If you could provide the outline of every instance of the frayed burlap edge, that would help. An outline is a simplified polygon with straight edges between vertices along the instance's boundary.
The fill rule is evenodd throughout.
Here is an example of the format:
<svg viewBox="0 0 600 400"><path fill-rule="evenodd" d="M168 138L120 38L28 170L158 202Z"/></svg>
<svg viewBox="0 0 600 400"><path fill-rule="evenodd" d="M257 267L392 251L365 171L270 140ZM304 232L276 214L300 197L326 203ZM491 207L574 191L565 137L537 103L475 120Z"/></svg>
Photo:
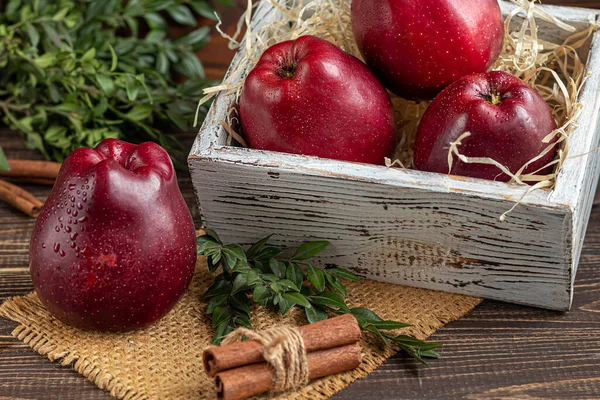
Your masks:
<svg viewBox="0 0 600 400"><path fill-rule="evenodd" d="M12 336L18 339L40 354L46 356L51 362L58 362L61 366L71 367L99 387L107 391L114 397L121 399L131 400L144 399L143 395L136 394L133 388L126 387L118 378L96 366L84 356L71 351L67 348L56 343L43 332L38 332L32 327L26 325L27 321L34 323L39 316L38 312L47 313L34 292L26 296L9 298L0 307L0 316L21 323L11 332ZM58 320L54 322L61 324Z"/></svg>
<svg viewBox="0 0 600 400"><path fill-rule="evenodd" d="M204 262L200 261L194 282L182 300L169 315L149 329L164 340L146 344L163 350L166 355L171 351L169 347L178 348L190 340L195 343L191 350L179 355L179 359L160 359L161 355L157 353L158 360L147 357L133 361L116 350L132 334L136 342L142 342L147 330L120 334L85 332L66 326L48 314L35 293L26 296L9 299L0 306L0 315L19 323L18 327L13 330L12 335L52 361L72 368L115 397L128 400L152 398L215 398L211 382L206 380L200 361L201 351L208 346L213 332L205 315L205 306L200 300L200 294L210 282ZM459 318L474 308L481 300L476 298L405 287L371 281L360 283L348 283L349 303L353 306L361 306L371 308L385 318L401 320L411 323L415 326L403 332L424 339L444 324ZM301 390L262 397L274 399L322 399L330 397L354 381L371 373L387 359L396 353L394 349L384 348L376 337L364 334L361 342L363 349L363 362L356 370L312 381ZM252 323L257 330L280 324L301 325L306 323L304 316L299 312L293 312L284 318L272 312L255 308ZM154 382L157 376L138 372L149 367L163 365L163 370L174 372L161 375L165 382ZM104 347L101 352L110 352L114 346L116 352L100 358L91 350L99 345ZM178 336L173 334L175 326L181 331ZM140 346L140 352L154 354ZM115 365L107 367L107 359ZM181 383L165 381L181 379ZM197 325L189 324L190 320L196 321ZM187 383L189 388L179 389Z"/></svg>

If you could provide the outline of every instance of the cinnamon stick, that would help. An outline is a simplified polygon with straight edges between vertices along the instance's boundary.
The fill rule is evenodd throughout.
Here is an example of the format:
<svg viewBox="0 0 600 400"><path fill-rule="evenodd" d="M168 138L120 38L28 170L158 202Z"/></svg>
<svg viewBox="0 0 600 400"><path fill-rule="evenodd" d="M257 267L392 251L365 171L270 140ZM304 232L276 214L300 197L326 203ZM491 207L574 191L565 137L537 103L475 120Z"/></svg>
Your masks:
<svg viewBox="0 0 600 400"><path fill-rule="evenodd" d="M361 331L355 317L349 314L303 326L297 328L303 338L307 353L330 348L356 343L361 338ZM226 346L210 348L203 353L203 363L205 371L209 377L214 377L218 372L246 365L264 361L262 353L262 345L257 340L250 340Z"/></svg>
<svg viewBox="0 0 600 400"><path fill-rule="evenodd" d="M60 163L48 161L28 160L14 160L12 159L7 161L10 168L10 171L0 171L0 176L27 179L41 179L54 181L57 178L61 165Z"/></svg>
<svg viewBox="0 0 600 400"><path fill-rule="evenodd" d="M214 376L218 399L229 400L239 400L270 391L274 380L274 369L265 362L245 366L220 372ZM307 365L310 380L358 368L362 360L361 347L357 342L353 344L307 353Z"/></svg>
<svg viewBox="0 0 600 400"><path fill-rule="evenodd" d="M0 179L0 199L8 204L33 217L37 217L43 204L43 202L36 198L33 194L10 183Z"/></svg>

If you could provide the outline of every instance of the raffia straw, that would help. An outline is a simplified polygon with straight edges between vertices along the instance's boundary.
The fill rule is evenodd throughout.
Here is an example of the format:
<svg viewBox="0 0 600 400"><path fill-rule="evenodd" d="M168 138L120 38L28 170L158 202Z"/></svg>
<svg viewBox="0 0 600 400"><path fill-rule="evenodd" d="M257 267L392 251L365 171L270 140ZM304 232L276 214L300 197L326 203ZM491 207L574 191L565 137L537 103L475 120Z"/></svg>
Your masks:
<svg viewBox="0 0 600 400"><path fill-rule="evenodd" d="M578 95L587 77L584 64L577 53L598 26L594 25L579 32L572 26L561 21L537 6L534 0L510 0L517 6L507 17L505 23L506 37L503 50L493 69L508 72L525 81L537 90L552 109L558 128L546 137L544 142L549 144L542 153L526 163L517 171L510 171L491 158L479 157L466 157L460 153L460 145L469 138L463 135L459 140L449 144L449 167L455 157L464 162L488 164L498 166L498 174L505 173L510 176L512 183L536 182L528 192L540 188L552 188L563 163L568 158L568 135L575 130L582 108ZM248 0L248 6L238 25L236 34L231 37L222 33L230 41L230 48L244 48L240 61L222 85L206 89L200 106L220 92L234 95L236 105L240 95L245 75L251 70L265 50L272 45L287 40L293 40L303 35L312 35L328 40L345 51L362 59L352 35L350 5L346 0L292 0L287 8L272 0L264 0L273 5L278 14L271 22L254 32L248 32L244 40L237 40L244 25L249 26L251 14L256 3ZM418 123L430 103L426 102L416 103L391 95L396 115L398 144L393 157L385 160L387 167L414 168L413 150ZM562 43L553 43L539 38L537 32L539 19L573 34ZM541 170L523 174L527 166L558 147L556 159L547 165L555 168L551 174L537 174ZM517 16L522 19L516 29L511 28ZM236 110L232 108L230 118L235 120ZM230 125L228 132L231 136L234 131Z"/></svg>

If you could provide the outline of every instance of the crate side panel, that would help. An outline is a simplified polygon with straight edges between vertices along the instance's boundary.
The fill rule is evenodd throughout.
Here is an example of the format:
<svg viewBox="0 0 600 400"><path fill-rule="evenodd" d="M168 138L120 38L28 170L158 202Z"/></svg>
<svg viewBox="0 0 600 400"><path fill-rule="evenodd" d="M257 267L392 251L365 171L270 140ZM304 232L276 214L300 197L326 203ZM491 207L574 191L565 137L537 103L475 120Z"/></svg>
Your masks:
<svg viewBox="0 0 600 400"><path fill-rule="evenodd" d="M583 244L588 222L600 172L600 155L597 150L600 145L600 99L597 95L600 91L600 33L596 32L593 36L588 65L588 71L590 75L581 93L579 101L583 104L583 110L579 120L579 126L569 137L569 154L557 179L557 184L551 195L549 200L556 203L569 205L573 210L573 242L572 279L574 281Z"/></svg>
<svg viewBox="0 0 600 400"><path fill-rule="evenodd" d="M272 233L278 234L274 241L281 245L294 246L304 240L326 239L333 244L320 262L348 268L368 278L426 288L473 295L554 309L568 309L571 293L569 264L571 247L570 216L568 209L527 206L518 207L506 222L500 222L498 218L513 202L487 200L455 192L437 193L364 182L350 181L336 177L312 176L266 167L219 162L197 158L190 160L192 175L205 223L218 231L225 240L246 244Z"/></svg>

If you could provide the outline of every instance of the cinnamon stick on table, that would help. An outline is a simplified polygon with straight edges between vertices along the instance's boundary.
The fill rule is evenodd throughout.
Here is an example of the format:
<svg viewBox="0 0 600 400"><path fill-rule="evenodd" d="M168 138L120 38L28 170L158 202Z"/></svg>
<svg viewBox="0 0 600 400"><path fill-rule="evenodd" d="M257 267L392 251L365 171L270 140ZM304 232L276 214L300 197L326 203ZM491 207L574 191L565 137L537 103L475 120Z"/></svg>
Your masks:
<svg viewBox="0 0 600 400"><path fill-rule="evenodd" d="M274 382L274 369L265 362L263 362L223 371L216 374L215 379L218 399L229 400L240 400L263 393L271 390ZM307 366L310 380L358 368L362 360L361 347L357 342L353 344L307 353Z"/></svg>
<svg viewBox="0 0 600 400"><path fill-rule="evenodd" d="M33 217L37 217L43 204L43 202L38 199L29 192L1 179L0 182L0 200L3 201L25 213Z"/></svg>
<svg viewBox="0 0 600 400"><path fill-rule="evenodd" d="M296 328L302 336L307 353L355 343L361 338L361 331L355 317L348 314ZM214 377L218 372L246 365L264 361L262 353L262 345L257 340L250 340L221 347L216 347L206 350L203 354L203 362L205 371L209 377Z"/></svg>
<svg viewBox="0 0 600 400"><path fill-rule="evenodd" d="M0 171L0 176L12 178L17 178L44 184L53 183L56 179L60 170L61 164L56 162L32 160L19 160L9 159L8 163L10 170L8 171Z"/></svg>

